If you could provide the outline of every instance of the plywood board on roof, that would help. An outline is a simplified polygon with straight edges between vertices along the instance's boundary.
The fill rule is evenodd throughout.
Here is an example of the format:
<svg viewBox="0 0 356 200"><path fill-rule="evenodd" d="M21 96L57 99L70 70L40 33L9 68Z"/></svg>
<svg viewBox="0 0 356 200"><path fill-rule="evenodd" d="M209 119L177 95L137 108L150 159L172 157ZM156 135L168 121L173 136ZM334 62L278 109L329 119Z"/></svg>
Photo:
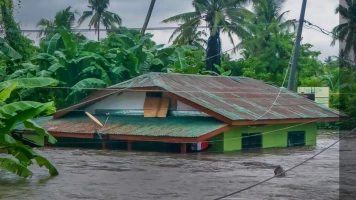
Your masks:
<svg viewBox="0 0 356 200"><path fill-rule="evenodd" d="M144 117L156 117L160 107L161 99L161 98L150 97L146 97L145 99L144 106Z"/></svg>
<svg viewBox="0 0 356 200"><path fill-rule="evenodd" d="M157 117L166 117L167 115L168 110L169 106L169 102L170 102L168 98L162 98L160 104L160 108L157 114Z"/></svg>

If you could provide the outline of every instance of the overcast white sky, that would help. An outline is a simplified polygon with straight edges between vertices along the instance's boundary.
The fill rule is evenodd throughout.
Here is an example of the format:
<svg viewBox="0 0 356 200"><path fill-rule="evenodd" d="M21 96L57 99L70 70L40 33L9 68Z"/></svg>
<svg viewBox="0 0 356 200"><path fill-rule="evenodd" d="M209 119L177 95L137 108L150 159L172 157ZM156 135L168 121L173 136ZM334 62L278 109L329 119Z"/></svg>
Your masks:
<svg viewBox="0 0 356 200"><path fill-rule="evenodd" d="M51 19L57 11L70 6L81 11L88 10L87 5L88 0L23 0L21 4L21 8L17 8L16 13L17 20L21 21L22 29L34 29L37 22L42 18ZM130 28L138 28L142 27L149 5L151 0L112 0L108 10L119 14L123 20L123 25ZM305 19L327 30L332 30L339 22L339 18L334 11L339 2L338 0L308 0ZM148 28L149 27L175 26L177 24L161 24L162 20L174 15L194 10L191 5L192 0L157 0ZM331 37L311 29L304 29L303 34L303 41L314 45L314 50L321 51L320 59L323 60L328 56L338 55L338 45L330 47ZM292 19L299 19L302 0L286 0L284 11L291 10L285 18ZM148 31L154 34L154 40L160 44L167 44L173 30L165 30L163 31ZM223 35L222 39L224 51L233 47L230 43L227 37ZM85 33L91 39L95 39L94 33ZM36 33L33 33L28 36L35 40ZM239 57L238 54L233 57ZM102 33L103 37L106 34Z"/></svg>

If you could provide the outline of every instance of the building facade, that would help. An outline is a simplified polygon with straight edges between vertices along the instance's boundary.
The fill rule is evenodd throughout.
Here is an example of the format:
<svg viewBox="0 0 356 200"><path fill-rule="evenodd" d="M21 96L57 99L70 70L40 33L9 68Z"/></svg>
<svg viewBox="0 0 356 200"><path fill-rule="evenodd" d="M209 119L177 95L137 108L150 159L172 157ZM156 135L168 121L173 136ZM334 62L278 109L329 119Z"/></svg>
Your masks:
<svg viewBox="0 0 356 200"><path fill-rule="evenodd" d="M225 77L154 73L150 73L113 86L90 96L75 105L57 112L52 117L40 118L35 121L44 127L61 142L71 140L74 145L80 146L79 139L96 141L101 148L113 148L133 150L151 146L177 150L183 153L192 150L201 150L206 147L214 151L226 152L252 149L312 145L316 145L316 122L323 121L338 121L345 116L325 106L317 104L300 95L272 86L256 80L242 77ZM33 132L20 125L16 127L15 133L41 144L46 144L45 139L38 139ZM102 123L102 127L98 125L84 113L89 113Z"/></svg>

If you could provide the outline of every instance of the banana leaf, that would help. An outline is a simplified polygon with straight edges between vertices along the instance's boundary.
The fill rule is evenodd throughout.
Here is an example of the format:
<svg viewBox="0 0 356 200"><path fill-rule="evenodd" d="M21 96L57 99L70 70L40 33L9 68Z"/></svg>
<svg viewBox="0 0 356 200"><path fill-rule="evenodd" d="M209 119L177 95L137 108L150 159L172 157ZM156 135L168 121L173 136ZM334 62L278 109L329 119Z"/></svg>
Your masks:
<svg viewBox="0 0 356 200"><path fill-rule="evenodd" d="M0 82L0 91L6 88L11 86L12 84L17 83L19 88L34 88L48 86L56 86L58 83L58 81L51 78L41 77L36 77L34 78L20 78L11 80L3 81L5 82Z"/></svg>
<svg viewBox="0 0 356 200"><path fill-rule="evenodd" d="M13 160L9 158L0 158L0 168L15 174L19 176L24 178L28 178L32 177L32 172L25 166L16 161Z"/></svg>

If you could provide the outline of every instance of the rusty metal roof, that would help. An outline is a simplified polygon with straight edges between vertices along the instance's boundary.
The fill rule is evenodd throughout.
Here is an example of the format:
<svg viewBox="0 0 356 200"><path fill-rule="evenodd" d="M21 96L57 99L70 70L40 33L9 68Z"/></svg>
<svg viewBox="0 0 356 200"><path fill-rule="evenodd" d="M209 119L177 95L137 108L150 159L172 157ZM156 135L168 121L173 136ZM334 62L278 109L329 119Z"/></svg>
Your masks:
<svg viewBox="0 0 356 200"><path fill-rule="evenodd" d="M180 74L160 73L149 73L116 85L109 88L128 88L159 87L183 98L200 105L232 120L254 120L258 118L261 120L296 119L336 118L344 115L334 110L322 105L316 103L297 94L284 89L282 91L274 106L270 109L280 90L279 88L254 79L243 77L224 77Z"/></svg>
<svg viewBox="0 0 356 200"><path fill-rule="evenodd" d="M98 129L98 127L88 116L84 115L82 116L69 116L57 119L53 119L52 117L46 117L35 119L35 122L42 126L44 128L51 132L74 133L93 134L96 128L99 133L122 135L137 136L164 136L175 137L196 138L224 127L227 125L216 120L216 119L209 117L178 117L156 118L146 118L139 116L110 116L106 124L103 128ZM94 116L104 124L106 120L106 116ZM14 130L26 130L26 128L22 125L17 125Z"/></svg>

